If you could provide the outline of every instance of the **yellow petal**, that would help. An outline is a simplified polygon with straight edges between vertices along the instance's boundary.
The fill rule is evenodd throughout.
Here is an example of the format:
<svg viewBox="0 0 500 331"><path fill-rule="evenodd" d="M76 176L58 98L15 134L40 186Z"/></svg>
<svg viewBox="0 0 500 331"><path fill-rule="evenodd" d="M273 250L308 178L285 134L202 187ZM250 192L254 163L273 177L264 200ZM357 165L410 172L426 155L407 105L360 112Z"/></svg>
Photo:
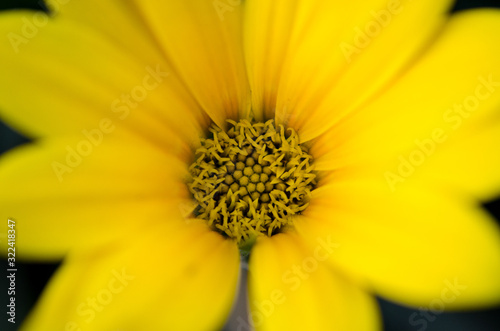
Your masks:
<svg viewBox="0 0 500 331"><path fill-rule="evenodd" d="M164 224L153 228L145 229L115 245L104 247L100 250L69 257L55 275L22 330L64 330L77 329L98 331L121 330L139 331L146 330L214 330L222 326L232 306L238 281L239 256L237 247L203 225L175 226Z"/></svg>
<svg viewBox="0 0 500 331"><path fill-rule="evenodd" d="M196 103L179 83L159 52L154 52L151 47L143 49L149 55L143 58L136 57L136 52L124 51L119 45L106 37L105 33L74 20L69 16L63 15L48 19L43 13L24 11L16 11L0 14L0 33L7 36L0 41L2 84L0 90L0 109L4 118L16 128L31 136L53 136L59 134L77 134L83 130L98 126L102 118L110 118L128 131L143 137L152 143L168 146L191 143L199 137L204 119ZM135 38L127 42L134 45ZM174 134L165 139L169 132ZM140 39L137 33L132 36ZM107 13L109 18L114 13Z"/></svg>
<svg viewBox="0 0 500 331"><path fill-rule="evenodd" d="M17 242L20 257L41 258L59 258L71 248L90 247L146 225L159 222L167 222L172 209L179 211L180 199L187 198L188 193L183 182L186 171L184 163L162 151L132 140L117 141L111 137L101 137L101 144L93 145L83 136L52 141L46 140L13 150L0 159L0 182L2 186L0 193L0 214L3 219L14 218L18 235ZM99 142L99 135L94 135L94 142ZM2 234L7 230L2 228Z"/></svg>
<svg viewBox="0 0 500 331"><path fill-rule="evenodd" d="M298 130L303 140L309 140L319 135L348 113L360 107L390 84L417 56L427 45L442 25L451 2L447 0L433 1L387 1L383 0L341 2L337 1L275 1L255 0L248 1L245 28L246 43L245 48L250 82L253 93L253 108L263 107L268 111L276 109L278 121L284 121Z"/></svg>
<svg viewBox="0 0 500 331"><path fill-rule="evenodd" d="M249 277L250 304L253 323L257 331L270 330L381 330L377 305L370 295L357 288L328 266L325 261L332 252L333 248L325 244L324 237L319 237L312 249L308 247L294 234L279 234L269 238L264 236L258 240L250 258Z"/></svg>
<svg viewBox="0 0 500 331"><path fill-rule="evenodd" d="M420 179L425 177L427 181L453 191L465 193L483 201L494 199L500 195L500 155L498 151L500 143L500 118L497 114L498 119L493 119L488 123L476 126L470 130L463 128L455 135L450 137L450 141L444 145L438 146L440 150L422 167Z"/></svg>
<svg viewBox="0 0 500 331"><path fill-rule="evenodd" d="M127 2L119 0L110 0L105 2L93 0L83 1L68 1L65 3L59 0L46 0L47 5L52 11L54 16L63 16L65 19L73 21L99 34L114 45L124 50L144 63L149 63L157 61L161 56L161 50L158 44L151 34L146 24L132 2Z"/></svg>
<svg viewBox="0 0 500 331"><path fill-rule="evenodd" d="M300 20L295 20L296 2L277 0L279 1L263 1L256 0L245 3L245 20L244 41L246 62L249 81L252 91L252 107L258 119L273 118L276 110L276 100L281 78L283 74L283 62L289 45L290 31L293 27L292 23L296 25L300 24Z"/></svg>
<svg viewBox="0 0 500 331"><path fill-rule="evenodd" d="M456 139L457 144L464 143L481 129L477 127L496 119L500 105L500 65L498 59L500 55L499 37L500 25L500 11L492 10L476 10L459 13L453 16L442 33L408 72L378 98L334 127L316 141L310 152L316 156L316 165L318 170L330 170L352 167L373 167L382 164L379 173L389 170L397 171L399 155L407 159L413 151L423 149L419 146L430 140L435 147L426 152L424 167L450 143ZM467 149L462 153L467 158Z"/></svg>
<svg viewBox="0 0 500 331"><path fill-rule="evenodd" d="M500 232L496 223L483 211L472 202L451 198L441 192L415 186L403 187L392 193L381 183L361 181L337 181L314 191L314 197L302 220L297 222L298 230L313 243L318 236L327 236L334 242L339 243L339 247L330 257L332 263L346 272L361 285L386 298L407 304L429 306L438 301L447 309L481 306L500 302Z"/></svg>
<svg viewBox="0 0 500 331"><path fill-rule="evenodd" d="M247 101L249 91L245 71L242 48L241 25L241 5L229 4L224 1L207 1L203 0L187 1L178 0L161 2L159 1L135 1L150 26L154 34L159 41L168 59L173 65L175 70L183 80L196 99L213 121L222 126L226 118L237 118L240 114L244 116L249 109Z"/></svg>

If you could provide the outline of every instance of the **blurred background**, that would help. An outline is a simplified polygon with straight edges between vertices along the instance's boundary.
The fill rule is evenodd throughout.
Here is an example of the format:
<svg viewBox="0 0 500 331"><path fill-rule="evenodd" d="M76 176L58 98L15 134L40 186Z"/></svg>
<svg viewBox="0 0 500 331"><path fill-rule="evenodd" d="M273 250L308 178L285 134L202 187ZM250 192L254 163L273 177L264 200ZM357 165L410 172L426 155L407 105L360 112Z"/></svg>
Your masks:
<svg viewBox="0 0 500 331"><path fill-rule="evenodd" d="M379 299L384 321L384 331L500 331L500 306L485 310L470 311L433 315L434 319L428 322L426 326L422 324L411 325L409 321L411 315L419 311ZM16 280L16 325L8 323L5 308L8 302L7 291L8 286L6 277L2 275L0 285L0 306L4 307L0 313L0 331L16 330L33 307L51 276L57 268L59 264L23 263L16 261L18 270ZM29 142L27 138L20 135L9 128L0 120L0 155L13 147ZM43 2L39 0L1 0L0 5L0 11L18 8L44 9ZM493 7L500 8L500 0L457 0L452 11L457 11L480 7ZM500 227L500 199L485 204L485 208L489 210L496 218ZM241 316L240 314L245 311L245 304L241 297L237 304L235 316ZM233 317L221 331L236 331ZM6 261L2 260L2 265L6 266ZM44 331L60 331L58 330L40 330ZM29 98L29 90L25 96ZM413 321L420 320L420 316Z"/></svg>

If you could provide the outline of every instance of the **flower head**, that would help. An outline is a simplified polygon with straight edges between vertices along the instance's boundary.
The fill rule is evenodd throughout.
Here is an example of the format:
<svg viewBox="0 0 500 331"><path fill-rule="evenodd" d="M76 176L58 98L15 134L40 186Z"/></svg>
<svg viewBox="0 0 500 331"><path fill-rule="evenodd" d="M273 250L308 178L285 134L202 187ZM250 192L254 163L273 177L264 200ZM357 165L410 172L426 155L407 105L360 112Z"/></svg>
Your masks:
<svg viewBox="0 0 500 331"><path fill-rule="evenodd" d="M223 325L234 302L239 277L240 251L249 255L249 297L251 323L258 330L379 330L380 318L373 294L408 305L422 306L441 296L449 309L494 304L500 300L500 234L490 216L477 205L500 192L500 158L497 149L500 138L499 38L500 14L497 10L477 10L448 16L450 1L279 1L257 0L235 1L50 1L54 16L26 10L0 14L1 70L0 109L3 119L35 141L12 151L0 159L0 179L2 183L0 218L16 218L19 256L26 259L65 260L25 325L24 330L214 330Z"/></svg>

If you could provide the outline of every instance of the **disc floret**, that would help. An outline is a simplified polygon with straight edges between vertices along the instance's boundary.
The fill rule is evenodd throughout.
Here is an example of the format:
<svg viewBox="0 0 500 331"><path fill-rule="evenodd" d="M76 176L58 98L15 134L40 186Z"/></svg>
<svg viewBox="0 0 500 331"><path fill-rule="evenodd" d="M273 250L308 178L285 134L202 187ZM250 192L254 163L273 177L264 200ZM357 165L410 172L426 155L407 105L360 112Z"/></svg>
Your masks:
<svg viewBox="0 0 500 331"><path fill-rule="evenodd" d="M286 128L282 125L275 125L274 120L269 120L264 123L252 123L247 120L235 121L227 119L228 127L226 131L213 124L210 128L210 138L201 139L201 146L195 150L195 160L189 168L191 177L188 183L189 189L198 205L194 212L196 217L207 221L213 229L234 240L241 246L261 234L272 236L293 223L293 216L299 214L307 208L312 191L316 184L316 175L313 169L311 157L306 146L299 144L298 134L291 128Z"/></svg>

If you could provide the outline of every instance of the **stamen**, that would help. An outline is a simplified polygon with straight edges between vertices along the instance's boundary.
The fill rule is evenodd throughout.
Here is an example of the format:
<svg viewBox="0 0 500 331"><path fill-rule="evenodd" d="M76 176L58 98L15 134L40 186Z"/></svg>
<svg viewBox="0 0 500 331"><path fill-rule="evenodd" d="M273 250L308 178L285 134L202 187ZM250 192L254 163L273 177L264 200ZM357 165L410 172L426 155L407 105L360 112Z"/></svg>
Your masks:
<svg viewBox="0 0 500 331"><path fill-rule="evenodd" d="M198 204L194 212L195 217L205 220L216 231L236 241L240 247L246 247L259 235L273 236L285 228L293 225L293 216L301 213L309 204L311 192L316 187L316 175L313 169L312 160L307 148L300 144L298 135L294 130L280 125L276 127L273 120L262 123L252 123L247 120L236 121L228 120L229 126L226 132L213 124L210 129L211 138L201 139L201 145L195 152L195 160L189 168L191 177L188 183L189 190Z"/></svg>

